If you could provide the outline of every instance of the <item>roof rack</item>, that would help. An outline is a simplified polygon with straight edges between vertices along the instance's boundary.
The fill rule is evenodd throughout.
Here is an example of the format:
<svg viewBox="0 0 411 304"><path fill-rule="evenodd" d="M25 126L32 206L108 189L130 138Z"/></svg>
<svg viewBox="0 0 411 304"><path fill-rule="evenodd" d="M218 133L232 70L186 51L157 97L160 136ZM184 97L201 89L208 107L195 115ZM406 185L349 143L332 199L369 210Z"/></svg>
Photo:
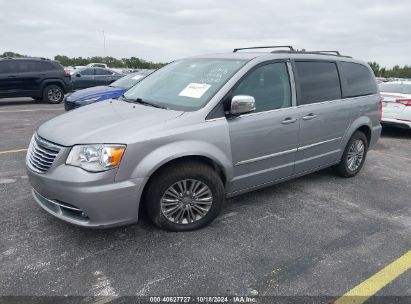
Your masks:
<svg viewBox="0 0 411 304"><path fill-rule="evenodd" d="M324 55L335 56L342 57L351 58L350 56L342 55L341 55L339 51L330 50L318 51L307 51L304 49L300 49L302 50L295 49L291 46L287 46L286 45L282 46L265 46L255 47L237 48L232 51L236 52L240 50L258 49L277 48L287 48L290 50L274 50L270 52L273 53L288 53L303 54Z"/></svg>
<svg viewBox="0 0 411 304"><path fill-rule="evenodd" d="M233 52L236 52L240 50L257 49L275 48L289 48L290 51L295 51L295 49L291 46L285 45L283 46L267 46L253 47L237 48L234 49Z"/></svg>
<svg viewBox="0 0 411 304"><path fill-rule="evenodd" d="M330 51L326 50L328 51L312 51L312 53L319 53L319 54L323 53L327 54L332 53L330 54L334 53L338 56L342 56L341 55L339 51Z"/></svg>

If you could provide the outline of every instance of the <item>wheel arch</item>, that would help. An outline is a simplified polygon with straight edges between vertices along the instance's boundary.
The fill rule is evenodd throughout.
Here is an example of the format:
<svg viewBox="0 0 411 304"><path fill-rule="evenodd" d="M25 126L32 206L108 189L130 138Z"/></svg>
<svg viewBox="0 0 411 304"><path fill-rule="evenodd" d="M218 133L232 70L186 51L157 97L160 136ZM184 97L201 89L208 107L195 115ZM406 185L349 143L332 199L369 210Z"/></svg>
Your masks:
<svg viewBox="0 0 411 304"><path fill-rule="evenodd" d="M60 87L63 91L64 94L66 91L65 86L62 80L56 79L49 79L44 81L43 81L41 85L41 90L40 90L42 93L43 94L44 89L49 85L56 85Z"/></svg>
<svg viewBox="0 0 411 304"><path fill-rule="evenodd" d="M350 125L345 134L342 143L343 150L352 136L356 131L360 131L364 133L367 138L368 142L368 145L371 141L372 131L372 124L371 120L368 117L364 116L358 118Z"/></svg>

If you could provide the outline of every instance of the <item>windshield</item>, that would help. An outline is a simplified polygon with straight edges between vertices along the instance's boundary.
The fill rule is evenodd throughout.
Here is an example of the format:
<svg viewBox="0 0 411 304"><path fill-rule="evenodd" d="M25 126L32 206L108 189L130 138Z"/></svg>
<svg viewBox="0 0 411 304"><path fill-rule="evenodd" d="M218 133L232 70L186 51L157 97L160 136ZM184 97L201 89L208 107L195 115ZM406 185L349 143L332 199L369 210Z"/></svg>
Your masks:
<svg viewBox="0 0 411 304"><path fill-rule="evenodd" d="M135 100L139 98L144 101L151 102L156 104L173 110L190 111L196 110L204 106L225 83L247 62L245 60L221 59L186 59L174 62L162 68L152 75L125 93L124 97L129 100Z"/></svg>
<svg viewBox="0 0 411 304"><path fill-rule="evenodd" d="M127 89L131 88L132 87L143 79L151 73L151 71L148 73L143 73L139 72L130 74L123 77L112 83L110 86L118 88Z"/></svg>

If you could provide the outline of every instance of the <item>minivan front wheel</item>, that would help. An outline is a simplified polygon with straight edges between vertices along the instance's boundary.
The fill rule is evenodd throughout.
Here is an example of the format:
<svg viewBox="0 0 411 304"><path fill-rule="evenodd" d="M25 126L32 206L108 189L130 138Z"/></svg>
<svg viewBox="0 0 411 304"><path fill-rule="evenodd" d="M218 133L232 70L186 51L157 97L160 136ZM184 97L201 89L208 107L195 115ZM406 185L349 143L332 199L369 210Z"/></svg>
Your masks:
<svg viewBox="0 0 411 304"><path fill-rule="evenodd" d="M208 224L217 217L223 204L224 198L224 186L218 174L209 166L201 163L193 162L188 163L181 163L163 170L151 179L145 193L145 204L148 214L151 219L158 227L173 231L186 231L198 229Z"/></svg>
<svg viewBox="0 0 411 304"><path fill-rule="evenodd" d="M336 170L337 174L343 177L352 177L356 175L361 169L365 161L366 156L368 148L368 141L364 133L360 131L356 131L353 135L347 144L340 163L336 166Z"/></svg>
<svg viewBox="0 0 411 304"><path fill-rule="evenodd" d="M56 104L61 103L64 97L64 93L60 86L54 85L49 85L45 87L43 91L43 100L53 104Z"/></svg>

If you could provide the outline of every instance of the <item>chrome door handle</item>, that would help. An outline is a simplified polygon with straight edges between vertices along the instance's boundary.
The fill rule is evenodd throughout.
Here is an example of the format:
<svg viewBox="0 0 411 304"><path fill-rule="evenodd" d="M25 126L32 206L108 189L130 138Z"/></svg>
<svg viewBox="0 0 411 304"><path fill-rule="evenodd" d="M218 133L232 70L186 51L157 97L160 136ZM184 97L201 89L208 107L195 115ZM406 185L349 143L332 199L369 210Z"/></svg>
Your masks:
<svg viewBox="0 0 411 304"><path fill-rule="evenodd" d="M294 119L290 117L285 118L281 123L284 124L289 124L294 123L298 120L294 118Z"/></svg>
<svg viewBox="0 0 411 304"><path fill-rule="evenodd" d="M309 114L308 115L303 117L302 119L305 120L310 120L317 117L318 116L313 113L311 113Z"/></svg>

